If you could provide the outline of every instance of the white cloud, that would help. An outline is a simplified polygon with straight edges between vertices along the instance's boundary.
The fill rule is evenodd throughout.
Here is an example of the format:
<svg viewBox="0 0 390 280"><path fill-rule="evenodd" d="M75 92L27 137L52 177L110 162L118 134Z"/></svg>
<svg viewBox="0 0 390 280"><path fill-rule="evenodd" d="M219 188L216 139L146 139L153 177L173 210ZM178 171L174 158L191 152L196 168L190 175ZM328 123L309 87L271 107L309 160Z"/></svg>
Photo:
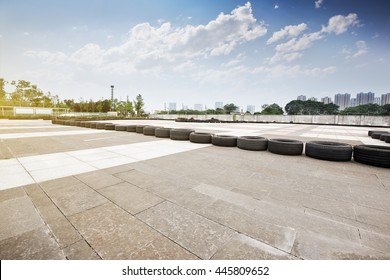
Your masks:
<svg viewBox="0 0 390 280"><path fill-rule="evenodd" d="M221 13L213 20L204 25L188 25L181 27L173 27L169 21L155 27L147 23L136 24L129 32L128 36L124 43L104 50L100 45L89 43L68 56L68 61L81 66L95 67L94 70L109 70L120 74L133 73L137 71L147 71L156 73L165 70L183 71L191 68L195 59L200 60L212 56L220 56L229 54L240 45L265 35L267 31L265 24L257 21L252 12L251 4L249 2L242 6L238 6L228 14Z"/></svg>
<svg viewBox="0 0 390 280"><path fill-rule="evenodd" d="M315 3L315 8L317 8L317 9L321 7L323 3L323 0L316 0Z"/></svg>
<svg viewBox="0 0 390 280"><path fill-rule="evenodd" d="M279 7L278 3L277 5L276 3L274 6L274 9L278 9Z"/></svg>
<svg viewBox="0 0 390 280"><path fill-rule="evenodd" d="M289 41L276 45L275 50L275 55L267 59L270 64L273 64L282 61L290 62L299 58L302 57L302 51L311 47L315 41L322 39L327 35L333 33L337 35L341 34L347 31L349 27L356 25L359 23L357 15L351 13L347 16L337 15L330 18L327 27L323 26L320 31L304 34L300 37L298 37L302 31L306 30L307 26L303 23L295 26L287 26L279 31L274 33L272 37L266 42L269 44L287 38L291 38ZM360 51L364 53L364 47Z"/></svg>
<svg viewBox="0 0 390 280"><path fill-rule="evenodd" d="M24 32L23 35L28 36L31 34L28 32Z"/></svg>
<svg viewBox="0 0 390 280"><path fill-rule="evenodd" d="M301 32L307 29L307 25L304 23L302 23L298 25L292 25L286 26L279 31L273 33L272 37L267 40L267 44L271 44L282 39L287 38L291 38L299 36Z"/></svg>
<svg viewBox="0 0 390 280"><path fill-rule="evenodd" d="M29 57L40 59L45 63L48 64L60 64L64 63L67 59L67 55L65 53L61 52L55 52L41 51L37 51L29 50L31 51L27 51L23 54Z"/></svg>
<svg viewBox="0 0 390 280"><path fill-rule="evenodd" d="M346 59L350 59L359 57L367 53L368 53L368 48L365 41L361 40L355 43L356 47L356 50L353 50L345 48L342 51L343 54L346 54Z"/></svg>
<svg viewBox="0 0 390 280"><path fill-rule="evenodd" d="M339 15L334 16L330 18L327 26L323 26L321 31L323 32L330 33L334 33L337 35L341 34L347 31L349 27L357 25L359 22L357 14L353 13L351 13L347 16Z"/></svg>

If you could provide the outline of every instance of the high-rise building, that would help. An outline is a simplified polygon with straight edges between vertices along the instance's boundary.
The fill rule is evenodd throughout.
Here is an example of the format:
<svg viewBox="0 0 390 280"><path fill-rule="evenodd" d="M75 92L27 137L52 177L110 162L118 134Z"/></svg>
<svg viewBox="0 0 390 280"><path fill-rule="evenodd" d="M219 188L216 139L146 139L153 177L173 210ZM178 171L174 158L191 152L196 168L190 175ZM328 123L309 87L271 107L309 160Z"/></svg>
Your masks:
<svg viewBox="0 0 390 280"><path fill-rule="evenodd" d="M381 105L381 97L375 97L374 100L374 104Z"/></svg>
<svg viewBox="0 0 390 280"><path fill-rule="evenodd" d="M317 101L317 98L313 97L309 98L310 101Z"/></svg>
<svg viewBox="0 0 390 280"><path fill-rule="evenodd" d="M247 105L247 112L251 113L252 114L256 113L255 112L255 105Z"/></svg>
<svg viewBox="0 0 390 280"><path fill-rule="evenodd" d="M373 104L374 102L375 94L371 92L367 92L369 93L358 93L356 97L356 101L358 107L358 105Z"/></svg>
<svg viewBox="0 0 390 280"><path fill-rule="evenodd" d="M223 105L224 107L223 102L215 102L215 109L219 109L217 108L223 109Z"/></svg>
<svg viewBox="0 0 390 280"><path fill-rule="evenodd" d="M344 94L341 94L339 93L335 95L334 100L335 100L334 103L339 106L339 109L342 110L350 106L350 94L346 93Z"/></svg>
<svg viewBox="0 0 390 280"><path fill-rule="evenodd" d="M321 102L325 104L329 104L332 103L332 99L329 97L323 97L322 99L321 97Z"/></svg>
<svg viewBox="0 0 390 280"><path fill-rule="evenodd" d="M390 104L390 93L386 93L388 94L382 94L381 97L381 104L382 106L388 104Z"/></svg>
<svg viewBox="0 0 390 280"><path fill-rule="evenodd" d="M299 95L297 98L297 100L306 101L306 96L304 95Z"/></svg>
<svg viewBox="0 0 390 280"><path fill-rule="evenodd" d="M168 110L171 111L176 111L176 103L174 102L170 102L168 105Z"/></svg>
<svg viewBox="0 0 390 280"><path fill-rule="evenodd" d="M350 107L354 107L357 106L357 102L356 98L351 98L350 101Z"/></svg>
<svg viewBox="0 0 390 280"><path fill-rule="evenodd" d="M194 104L194 110L201 111L205 110L204 109L203 104Z"/></svg>

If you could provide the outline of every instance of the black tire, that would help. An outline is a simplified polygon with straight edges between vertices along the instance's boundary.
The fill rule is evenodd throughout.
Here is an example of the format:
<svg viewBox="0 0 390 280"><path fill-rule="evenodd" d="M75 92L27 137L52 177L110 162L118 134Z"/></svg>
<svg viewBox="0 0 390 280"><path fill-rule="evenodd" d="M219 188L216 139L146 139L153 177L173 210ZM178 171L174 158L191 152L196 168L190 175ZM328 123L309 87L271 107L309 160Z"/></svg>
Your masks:
<svg viewBox="0 0 390 280"><path fill-rule="evenodd" d="M128 125L126 129L128 133L129 132L136 132L136 125Z"/></svg>
<svg viewBox="0 0 390 280"><path fill-rule="evenodd" d="M384 133L388 131L379 131L375 130L371 130L369 131L368 132L368 136L372 136L373 133Z"/></svg>
<svg viewBox="0 0 390 280"><path fill-rule="evenodd" d="M390 134L385 136L385 141L386 143L390 143Z"/></svg>
<svg viewBox="0 0 390 280"><path fill-rule="evenodd" d="M74 122L70 120L66 120L64 124L68 126L71 126L71 123Z"/></svg>
<svg viewBox="0 0 390 280"><path fill-rule="evenodd" d="M155 136L155 132L156 128L159 128L155 126L145 126L143 129L143 134L146 136Z"/></svg>
<svg viewBox="0 0 390 280"><path fill-rule="evenodd" d="M190 141L190 142L195 143L199 143L204 144L211 143L211 141L213 134L209 133L192 132L189 137Z"/></svg>
<svg viewBox="0 0 390 280"><path fill-rule="evenodd" d="M100 122L96 124L96 129L105 129L105 127L107 124L111 124L109 123L104 123L106 122L100 123Z"/></svg>
<svg viewBox="0 0 390 280"><path fill-rule="evenodd" d="M85 126L87 122L85 121L80 121L80 127L85 127Z"/></svg>
<svg viewBox="0 0 390 280"><path fill-rule="evenodd" d="M57 120L53 119L51 121L52 124L57 124Z"/></svg>
<svg viewBox="0 0 390 280"><path fill-rule="evenodd" d="M304 146L303 142L297 140L287 139L269 139L268 144L268 151L272 153L284 155L301 155L303 151L303 146Z"/></svg>
<svg viewBox="0 0 390 280"><path fill-rule="evenodd" d="M352 146L348 144L344 143L335 142L321 141L311 141L306 143L305 148L305 152L306 156L313 158L322 160L335 161L350 161L352 157Z"/></svg>
<svg viewBox="0 0 390 280"><path fill-rule="evenodd" d="M380 133L380 138L378 138L382 141L385 141L385 137L388 135L390 135L389 133L382 133L381 135Z"/></svg>
<svg viewBox="0 0 390 280"><path fill-rule="evenodd" d="M195 130L189 129L171 129L170 134L170 139L173 140L183 140L181 141L189 140L189 135Z"/></svg>
<svg viewBox="0 0 390 280"><path fill-rule="evenodd" d="M390 147L386 146L370 145L358 145L354 147L354 151L353 156L355 161L361 163L369 165L381 167L390 168Z"/></svg>
<svg viewBox="0 0 390 280"><path fill-rule="evenodd" d="M137 125L136 128L136 133L143 134L143 128L147 125Z"/></svg>
<svg viewBox="0 0 390 280"><path fill-rule="evenodd" d="M98 123L96 122L91 122L90 125L91 130L92 129L96 129L96 127Z"/></svg>
<svg viewBox="0 0 390 280"><path fill-rule="evenodd" d="M268 139L263 137L257 136L242 136L237 138L237 147L241 149L255 151L260 151L267 150L268 144Z"/></svg>
<svg viewBox="0 0 390 280"><path fill-rule="evenodd" d="M80 122L82 121L74 121L74 126L79 126L80 128Z"/></svg>
<svg viewBox="0 0 390 280"><path fill-rule="evenodd" d="M171 128L156 128L155 131L155 137L162 138L170 138L170 134Z"/></svg>
<svg viewBox="0 0 390 280"><path fill-rule="evenodd" d="M222 135L213 135L212 138L212 144L217 146L230 147L236 147L237 145L237 138L236 136Z"/></svg>
<svg viewBox="0 0 390 280"><path fill-rule="evenodd" d="M86 128L90 128L91 126L91 122L86 122L85 125Z"/></svg>
<svg viewBox="0 0 390 280"><path fill-rule="evenodd" d="M105 124L104 129L107 130L115 130L116 125L114 124L113 124L107 123L109 124Z"/></svg>
<svg viewBox="0 0 390 280"><path fill-rule="evenodd" d="M371 138L374 139L380 139L380 135L385 132L375 132L371 134Z"/></svg>
<svg viewBox="0 0 390 280"><path fill-rule="evenodd" d="M127 126L123 125L115 125L115 130L118 131L126 131L127 130Z"/></svg>

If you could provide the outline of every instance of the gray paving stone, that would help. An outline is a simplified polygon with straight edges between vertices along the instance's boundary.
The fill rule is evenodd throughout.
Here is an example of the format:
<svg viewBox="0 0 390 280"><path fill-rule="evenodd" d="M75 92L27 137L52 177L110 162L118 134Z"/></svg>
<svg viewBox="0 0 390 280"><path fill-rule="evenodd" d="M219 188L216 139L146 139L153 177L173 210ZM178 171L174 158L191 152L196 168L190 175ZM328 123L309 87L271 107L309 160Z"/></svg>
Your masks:
<svg viewBox="0 0 390 280"><path fill-rule="evenodd" d="M308 231L298 231L292 252L295 255L304 259L315 260L358 260L365 259L363 260L376 259L390 259L390 254L385 254L361 245L359 243L355 243L345 240L335 238Z"/></svg>
<svg viewBox="0 0 390 280"><path fill-rule="evenodd" d="M4 260L8 259L13 260L21 259L19 260L43 260L62 259L66 259L62 251L51 235L49 231L46 226L42 226L30 231L24 232L19 235L14 236L10 238L0 241L0 259Z"/></svg>
<svg viewBox="0 0 390 280"><path fill-rule="evenodd" d="M137 217L155 229L191 252L203 259L210 259L216 251L226 242L231 238L234 232L230 229L207 219L169 202L164 202L137 215Z"/></svg>
<svg viewBox="0 0 390 280"><path fill-rule="evenodd" d="M158 256L164 259L171 259L173 254L178 259L193 257L188 251L179 246L128 213L111 203L105 204L74 215L69 218L72 223L96 252L104 259L137 259L143 256ZM150 245L158 243L160 239L165 244L157 245ZM169 255L164 254L169 251Z"/></svg>
<svg viewBox="0 0 390 280"><path fill-rule="evenodd" d="M163 199L151 193L131 184L124 182L108 187L100 189L98 192L114 203L127 211L133 215L145 210L163 201Z"/></svg>
<svg viewBox="0 0 390 280"><path fill-rule="evenodd" d="M0 203L0 240L2 240L19 235L26 232L36 229L44 225L42 220L31 201L27 196L24 196L4 201Z"/></svg>
<svg viewBox="0 0 390 280"><path fill-rule="evenodd" d="M90 187L97 190L105 187L110 186L121 183L124 181L104 171L92 171L94 172L83 173L85 174L76 175L75 177Z"/></svg>
<svg viewBox="0 0 390 280"><path fill-rule="evenodd" d="M361 244L387 254L388 255L387 259L390 259L390 231L387 235L379 234L365 230L360 229L361 240Z"/></svg>
<svg viewBox="0 0 390 280"><path fill-rule="evenodd" d="M297 258L285 252L268 245L257 240L241 234L236 234L233 238L214 254L212 258L214 260L280 260L297 259Z"/></svg>
<svg viewBox="0 0 390 280"><path fill-rule="evenodd" d="M372 208L365 207L358 205L357 205L355 209L356 211L357 220L363 223L364 223L376 226L385 230L387 230L390 236L390 212L379 210Z"/></svg>
<svg viewBox="0 0 390 280"><path fill-rule="evenodd" d="M70 184L66 186L62 186L60 189L51 188L47 191L49 195L52 200L65 216L68 216L98 206L106 202L108 200L94 190L79 181L74 184ZM69 178L74 178L72 177L66 177ZM72 181L76 179L71 179Z"/></svg>
<svg viewBox="0 0 390 280"><path fill-rule="evenodd" d="M21 197L26 195L26 194L22 187L17 187L15 188L8 189L2 190L0 190L0 203L7 200L16 198Z"/></svg>
<svg viewBox="0 0 390 280"><path fill-rule="evenodd" d="M101 259L98 255L88 244L85 240L81 240L68 246L63 249L64 253L65 254L67 259L72 260L101 260Z"/></svg>
<svg viewBox="0 0 390 280"><path fill-rule="evenodd" d="M57 242L60 246L62 248L66 247L78 241L82 240L82 237L68 220L63 216L62 217L48 221L47 220L47 225L48 227L51 231Z"/></svg>

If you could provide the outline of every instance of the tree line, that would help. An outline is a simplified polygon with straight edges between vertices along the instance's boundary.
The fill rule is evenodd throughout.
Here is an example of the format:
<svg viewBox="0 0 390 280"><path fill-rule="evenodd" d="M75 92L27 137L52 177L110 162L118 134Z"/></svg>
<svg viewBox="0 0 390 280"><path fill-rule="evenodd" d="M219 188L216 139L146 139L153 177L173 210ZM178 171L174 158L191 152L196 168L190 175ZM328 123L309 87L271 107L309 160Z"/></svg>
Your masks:
<svg viewBox="0 0 390 280"><path fill-rule="evenodd" d="M79 101L72 99L59 100L58 95L54 95L50 92L45 93L35 85L28 81L22 80L8 82L4 79L0 77L0 106L12 106L35 107L47 107L68 108L73 112L107 113L109 111L114 111L118 112L119 116L125 117L130 116L142 116L145 114L144 109L144 101L142 95L138 94L134 101L119 101L115 98L113 102L109 99L102 99L97 101L89 100L83 100L81 97ZM7 83L13 86L14 90L10 92L6 92L5 87Z"/></svg>

